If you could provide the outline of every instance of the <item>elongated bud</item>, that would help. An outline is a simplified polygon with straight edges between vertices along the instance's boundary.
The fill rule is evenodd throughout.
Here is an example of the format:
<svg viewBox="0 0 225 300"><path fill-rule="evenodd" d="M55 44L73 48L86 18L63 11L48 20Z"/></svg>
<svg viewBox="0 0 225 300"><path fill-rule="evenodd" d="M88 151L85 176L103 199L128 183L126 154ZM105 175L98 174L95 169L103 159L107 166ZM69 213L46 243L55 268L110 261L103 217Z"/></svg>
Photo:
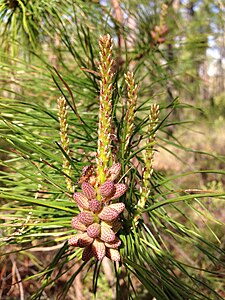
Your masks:
<svg viewBox="0 0 225 300"><path fill-rule="evenodd" d="M102 260L105 256L106 252L106 248L104 242L100 241L102 240L96 239L95 239L92 245L92 250L95 256L98 260Z"/></svg>
<svg viewBox="0 0 225 300"><path fill-rule="evenodd" d="M112 260L112 261L116 261L119 262L121 258L120 259L120 254L118 250L117 249L107 248L106 252L106 256Z"/></svg>
<svg viewBox="0 0 225 300"><path fill-rule="evenodd" d="M69 245L77 247L81 247L81 248L85 247L89 245L93 242L93 239L88 236L87 233L83 233L81 234L77 234L77 235L73 237L68 240Z"/></svg>
<svg viewBox="0 0 225 300"><path fill-rule="evenodd" d="M110 200L114 200L119 198L125 193L127 189L127 185L125 184L117 184L113 185L115 186L115 191L114 195L110 198Z"/></svg>
<svg viewBox="0 0 225 300"><path fill-rule="evenodd" d="M101 230L100 239L104 241L105 242L110 242L114 241L116 237L115 234L112 229L108 228L110 227L101 226Z"/></svg>
<svg viewBox="0 0 225 300"><path fill-rule="evenodd" d="M88 236L93 238L97 238L100 234L101 232L101 228L100 224L96 223L91 224L89 227L88 225L87 232Z"/></svg>
<svg viewBox="0 0 225 300"><path fill-rule="evenodd" d="M67 114L68 114L67 107L66 99L62 97L60 97L57 102L58 104L58 110L59 120L60 130L61 146L64 151L67 155L68 156L66 158L63 154L63 172L69 176L65 176L65 180L67 187L67 189L71 192L73 192L73 184L71 180L72 174L71 166L67 158L68 157L70 156L69 143L68 131Z"/></svg>
<svg viewBox="0 0 225 300"><path fill-rule="evenodd" d="M78 246L82 248L85 247L89 245L93 242L93 238L90 237L86 234L88 233L84 233L79 237L78 242Z"/></svg>
<svg viewBox="0 0 225 300"><path fill-rule="evenodd" d="M92 213L88 212L81 212L77 217L79 221L85 225L87 225L87 226L92 224L94 221L94 217Z"/></svg>
<svg viewBox="0 0 225 300"><path fill-rule="evenodd" d="M145 166L143 170L143 178L142 185L140 189L140 198L138 202L137 207L138 207L136 215L134 217L133 221L136 227L138 225L138 221L141 216L141 211L145 206L147 200L148 200L151 189L150 188L150 181L153 171L154 146L155 145L156 135L156 131L158 122L159 110L159 105L155 104L152 104L150 110L149 120L150 122L148 128L148 133L150 134L148 138L146 148L146 152L144 158L144 164Z"/></svg>
<svg viewBox="0 0 225 300"><path fill-rule="evenodd" d="M106 175L107 169L111 154L111 144L112 116L112 106L113 76L112 67L113 63L112 54L112 40L109 34L99 38L100 57L100 61L99 68L101 80L100 81L100 87L99 110L99 115L98 138L98 144L96 162L97 181L96 184L97 187L104 183L106 179Z"/></svg>
<svg viewBox="0 0 225 300"><path fill-rule="evenodd" d="M116 180L120 173L121 169L121 165L120 163L116 163L112 165L107 171L107 179L111 181L112 181Z"/></svg>
<svg viewBox="0 0 225 300"><path fill-rule="evenodd" d="M73 197L78 206L84 209L89 209L89 203L87 197L85 196L81 193L75 192L73 195Z"/></svg>
<svg viewBox="0 0 225 300"><path fill-rule="evenodd" d="M75 230L86 231L87 227L82 223L79 221L77 217L73 217L72 220L72 228L77 229Z"/></svg>
<svg viewBox="0 0 225 300"><path fill-rule="evenodd" d="M72 246L78 247L78 242L79 238L81 235L82 234L78 234L68 240L68 244Z"/></svg>
<svg viewBox="0 0 225 300"><path fill-rule="evenodd" d="M118 249L119 248L121 244L121 240L117 237L115 237L115 240L111 242L107 242L106 241L105 246L109 248Z"/></svg>
<svg viewBox="0 0 225 300"><path fill-rule="evenodd" d="M95 198L96 195L96 191L95 190L91 184L87 182L83 182L82 185L82 191L85 196L89 199L91 199Z"/></svg>
<svg viewBox="0 0 225 300"><path fill-rule="evenodd" d="M109 207L105 206L99 214L98 216L100 216L98 217L104 221L111 221L117 218L119 214L116 210Z"/></svg>
<svg viewBox="0 0 225 300"><path fill-rule="evenodd" d="M111 204L107 207L115 209L119 214L123 212L125 208L125 204L123 203L113 203L115 204Z"/></svg>
<svg viewBox="0 0 225 300"><path fill-rule="evenodd" d="M104 184L99 187L99 192L102 197L108 197L112 195L115 191L114 183L111 181L106 181Z"/></svg>
<svg viewBox="0 0 225 300"><path fill-rule="evenodd" d="M82 255L82 259L83 261L87 261L93 257L94 255L94 253L92 249L92 245L90 245L86 247L85 248Z"/></svg>
<svg viewBox="0 0 225 300"><path fill-rule="evenodd" d="M128 71L127 74L124 75L127 86L128 99L127 100L127 112L125 118L126 129L125 130L126 133L125 138L125 143L124 150L125 152L128 148L130 142L130 138L131 138L134 125L135 113L136 106L137 100L137 96L138 88L137 84L135 84L134 76L132 72Z"/></svg>
<svg viewBox="0 0 225 300"><path fill-rule="evenodd" d="M89 205L89 209L95 213L101 211L102 207L103 207L103 203L95 199L91 199L93 200L90 200Z"/></svg>

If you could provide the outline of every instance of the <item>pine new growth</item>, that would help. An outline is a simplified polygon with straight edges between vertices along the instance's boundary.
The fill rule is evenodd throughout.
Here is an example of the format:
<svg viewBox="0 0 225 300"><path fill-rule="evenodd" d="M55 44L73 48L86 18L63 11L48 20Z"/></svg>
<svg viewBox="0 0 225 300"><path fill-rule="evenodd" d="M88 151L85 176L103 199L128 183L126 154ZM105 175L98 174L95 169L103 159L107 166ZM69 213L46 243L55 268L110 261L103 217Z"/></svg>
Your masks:
<svg viewBox="0 0 225 300"><path fill-rule="evenodd" d="M112 70L112 66L114 62L112 58L112 40L109 34L104 36L99 39L100 57L100 62L99 69L101 78L100 83L100 92L99 115L98 140L97 159L96 157L97 167L97 179L96 186L98 186L104 182L106 177L106 169L107 169L111 154L110 146L111 144L111 124L112 102L112 81L113 75Z"/></svg>
<svg viewBox="0 0 225 300"><path fill-rule="evenodd" d="M152 177L153 169L154 145L155 144L156 134L155 130L156 130L158 120L159 112L159 105L155 104L152 104L150 110L149 121L148 132L149 136L147 140L147 145L145 154L144 158L144 162L145 166L143 170L143 175L142 186L140 190L140 199L138 203L138 210L142 209L145 207L145 204L149 196L150 192L150 186L149 186L151 175ZM138 213L135 217L134 219L134 223L137 224L137 222L140 217L140 212L138 211Z"/></svg>
<svg viewBox="0 0 225 300"><path fill-rule="evenodd" d="M125 142L124 151L126 151L128 147L130 140L131 135L134 124L135 112L137 100L137 91L138 87L134 80L134 76L132 72L128 71L127 74L124 75L127 86L127 97L128 95L126 118L125 117L126 125L125 123L126 129Z"/></svg>
<svg viewBox="0 0 225 300"><path fill-rule="evenodd" d="M78 215L72 219L72 227L79 232L73 237L69 239L69 245L84 248L82 259L87 260L94 256L99 260L101 260L106 256L115 261L120 261L120 255L118 249L121 244L121 240L115 235L122 226L118 219L120 214L124 211L125 207L124 203L112 203L112 199L117 199L123 195L126 191L127 187L125 184L114 183L111 179L117 180L121 166L118 162L110 168L106 170L106 180L100 187L96 187L96 194L88 178L82 184L82 193L75 192L73 197L78 206L81 211ZM96 199L97 195L101 196L99 200Z"/></svg>
<svg viewBox="0 0 225 300"><path fill-rule="evenodd" d="M160 21L159 26L161 30L162 30L165 25L165 18L168 13L168 5L164 3L161 5Z"/></svg>
<svg viewBox="0 0 225 300"><path fill-rule="evenodd" d="M158 44L163 43L167 40L166 39L165 37L169 30L169 29L165 22L165 18L168 12L168 7L164 2L161 7L161 11L160 16L159 25L156 25L150 32L151 36L153 40L153 45L157 45Z"/></svg>
<svg viewBox="0 0 225 300"><path fill-rule="evenodd" d="M69 147L68 126L67 121L67 113L68 115L66 101L64 97L60 97L57 101L58 107L58 114L59 118L60 130L61 146L65 153L69 156L70 152ZM65 180L67 187L67 189L71 192L73 191L73 187L71 179L70 179L72 175L71 166L69 162L65 156L63 154L63 172L69 176L70 177L65 176Z"/></svg>

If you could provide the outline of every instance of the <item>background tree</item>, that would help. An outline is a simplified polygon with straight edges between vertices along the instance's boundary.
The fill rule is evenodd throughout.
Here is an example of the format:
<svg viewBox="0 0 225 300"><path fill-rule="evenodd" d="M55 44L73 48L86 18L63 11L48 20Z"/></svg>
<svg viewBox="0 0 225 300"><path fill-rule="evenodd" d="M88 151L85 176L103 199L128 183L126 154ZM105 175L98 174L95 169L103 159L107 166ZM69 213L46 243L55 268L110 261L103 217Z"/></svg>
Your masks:
<svg viewBox="0 0 225 300"><path fill-rule="evenodd" d="M210 1L174 1L165 3L160 1L14 1L0 0L1 30L1 99L0 103L1 163L1 235L0 240L2 249L1 272L1 297L28 299L50 299L58 297L63 299L90 298L90 293L98 293L99 299L196 299L224 299L223 273L224 237L221 223L225 219L222 210L224 195L224 134L222 129L224 105L223 47L224 43L223 4ZM95 155L97 150L100 81L98 37L107 33L113 38L113 55L115 62L112 66L113 75L112 106L111 157L122 164L122 181L129 185L127 192L120 200L127 207L121 218L123 226L119 232L121 262L112 264L104 259L102 263L93 259L89 262L81 262L81 249L69 247L67 240L76 233L71 226L71 219L79 213L77 205L71 198L72 192L68 184L72 182L72 188L80 192L79 180L83 167L95 162ZM58 112L57 99L62 96L65 100L62 109Z"/></svg>

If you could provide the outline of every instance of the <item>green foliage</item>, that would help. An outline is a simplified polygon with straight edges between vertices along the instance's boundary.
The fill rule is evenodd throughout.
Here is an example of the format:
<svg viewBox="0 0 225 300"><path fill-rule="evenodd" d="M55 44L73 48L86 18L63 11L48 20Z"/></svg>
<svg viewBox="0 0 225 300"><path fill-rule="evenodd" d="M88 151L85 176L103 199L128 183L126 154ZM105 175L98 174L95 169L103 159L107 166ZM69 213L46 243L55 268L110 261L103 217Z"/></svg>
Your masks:
<svg viewBox="0 0 225 300"><path fill-rule="evenodd" d="M135 30L119 23L109 6L89 1L64 1L60 2L50 1L0 1L2 43L5 48L9 47L10 53L1 53L1 75L6 79L1 84L3 91L0 103L1 183L0 194L1 202L0 241L2 249L2 265L12 255L16 255L21 262L26 256L33 262L35 273L26 273L21 282L38 281L38 288L25 296L40 300L43 294L51 298L52 292L63 276L67 276L64 289L54 293L65 300L78 275L82 274L93 279L92 291L101 297L105 290L105 280L100 262L80 263L82 250L70 248L66 242L75 233L71 226L71 220L79 211L66 187L62 166L65 153L59 143L60 139L56 98L64 94L69 108L68 120L71 155L67 156L72 170L72 181L76 190L80 189L78 182L83 167L94 161L97 148L98 87L98 36L108 31L116 42L114 55L117 60L113 96L113 123L114 129L112 149L121 164L130 189L122 199L127 208L122 218L123 227L118 234L123 243L120 249L121 262L114 265L116 294L118 300L126 290L126 299L141 299L140 292L144 292L158 300L179 299L223 299L222 293L223 285L221 273L224 251L224 241L222 225L212 210L215 204L222 208L225 195L224 189L215 185L200 186L188 186L180 181L199 174L213 174L218 181L225 173L222 169L200 169L194 166L181 174L154 170L150 183L151 191L137 227L132 223L140 196L140 187L144 165L143 156L149 135L156 133L156 151L165 150L179 160L179 152L204 154L207 158L207 150L203 147L197 150L183 144L176 136L176 128L185 128L193 121L189 116L190 112L197 115L197 108L193 102L178 100L178 93L189 97L193 87L187 85L189 62L201 50L201 57L195 58L200 62L205 53L198 35L193 37L182 27L182 35L178 20L183 20L182 11L175 11L170 6L167 18L170 29L164 45L153 45L148 25L156 26L160 16L160 3L152 1L150 5L124 2L123 10L135 19ZM124 135L126 104L123 100L127 95L123 75L132 66L136 80L140 83L137 107L132 136L128 149L124 151ZM160 104L159 122L153 133L147 133L150 105L156 102ZM217 158L216 153L208 153L223 166L225 160L222 154ZM194 20L208 34L207 24L199 24L195 18L188 29L195 28ZM176 44L175 38L178 34L185 39L185 46ZM116 43L120 36L126 45L122 48ZM45 251L48 247L58 251L49 253L45 260ZM42 258L31 251L42 248ZM76 272L70 273L77 264ZM198 71L192 66L193 74Z"/></svg>

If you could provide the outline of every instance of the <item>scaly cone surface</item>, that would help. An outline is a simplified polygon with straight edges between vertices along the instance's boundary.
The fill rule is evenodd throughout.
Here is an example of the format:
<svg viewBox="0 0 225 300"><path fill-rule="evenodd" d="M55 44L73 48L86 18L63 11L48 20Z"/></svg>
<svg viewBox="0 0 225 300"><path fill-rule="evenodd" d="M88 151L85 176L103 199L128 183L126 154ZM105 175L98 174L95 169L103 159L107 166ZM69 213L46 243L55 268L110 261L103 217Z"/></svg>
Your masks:
<svg viewBox="0 0 225 300"><path fill-rule="evenodd" d="M82 259L86 261L95 256L98 260L102 260L106 256L114 261L120 261L120 254L118 249L121 244L121 242L116 235L117 231L122 227L119 221L119 214L123 212L125 208L124 204L119 202L117 203L112 203L112 200L118 199L127 191L127 185L118 183L113 182L118 178L121 168L120 163L116 163L106 170L106 180L96 191L94 187L95 185L94 174L85 177L83 173L90 168L84 167L82 174L86 181L80 180L82 183L82 193L76 192L74 193L73 197L78 206L81 211L78 215L72 219L72 227L78 231L76 235L69 239L69 245L77 247L84 248ZM100 199L96 199L96 195L100 195Z"/></svg>

